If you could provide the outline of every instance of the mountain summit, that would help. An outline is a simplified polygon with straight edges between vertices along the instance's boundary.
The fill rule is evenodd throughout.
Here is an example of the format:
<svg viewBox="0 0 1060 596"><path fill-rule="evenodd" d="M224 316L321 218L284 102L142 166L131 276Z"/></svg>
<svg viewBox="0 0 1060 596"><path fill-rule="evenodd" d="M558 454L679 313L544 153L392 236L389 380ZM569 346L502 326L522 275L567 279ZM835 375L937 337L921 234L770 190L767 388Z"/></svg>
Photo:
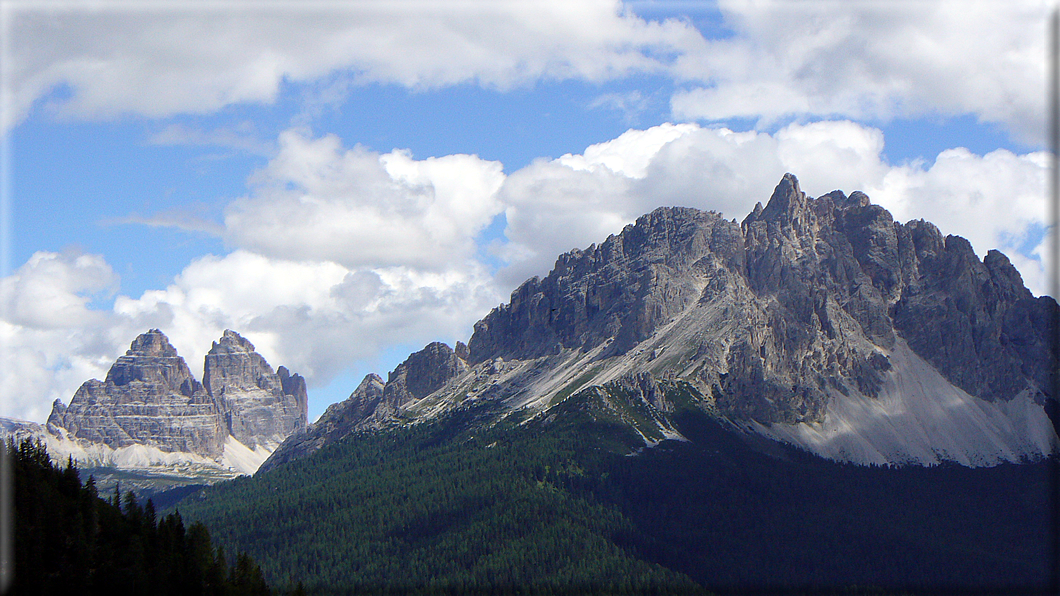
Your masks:
<svg viewBox="0 0 1060 596"><path fill-rule="evenodd" d="M152 329L134 339L127 353L117 359L102 382L94 378L83 383L67 405L56 399L46 426L10 421L4 424L5 433L37 436L48 444L49 451L58 457L72 456L83 465L145 470L161 465L160 475L173 474L178 467L199 466L211 478L227 477L225 470L250 474L288 435L305 428L307 421L307 396L304 378L281 367L275 372L255 350L252 344L235 332L227 329L205 358L203 384L194 378L185 362L160 329ZM189 477L202 476L193 470Z"/></svg>
<svg viewBox="0 0 1060 596"><path fill-rule="evenodd" d="M411 356L386 381L370 374L346 402L332 406L317 423L289 438L264 465L265 469L311 452L348 433L430 418L472 400L496 400L507 412L525 408L546 417L567 400L587 399L632 426L649 445L665 438L681 438L663 404L684 403L742 430L794 444L831 459L864 463L936 463L948 459L971 467L1039 457L1056 450L1057 436L1045 408L1055 408L1058 304L1050 297L1033 297L1006 256L992 250L980 261L965 238L944 235L923 220L899 223L861 192L805 196L794 176L786 173L764 207L759 203L740 224L717 213L677 207L656 209L598 245L562 254L547 277L530 279L476 325L467 345L433 344Z"/></svg>

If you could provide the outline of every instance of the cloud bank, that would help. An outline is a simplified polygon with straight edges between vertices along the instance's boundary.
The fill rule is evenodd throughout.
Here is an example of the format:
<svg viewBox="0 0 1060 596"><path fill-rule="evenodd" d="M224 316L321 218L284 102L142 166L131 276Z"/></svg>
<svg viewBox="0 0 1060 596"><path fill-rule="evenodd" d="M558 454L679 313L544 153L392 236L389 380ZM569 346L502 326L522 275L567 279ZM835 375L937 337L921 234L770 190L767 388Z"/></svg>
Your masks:
<svg viewBox="0 0 1060 596"><path fill-rule="evenodd" d="M718 121L738 116L768 122L794 117L837 117L886 121L897 117L974 114L980 121L998 123L1024 143L1044 143L1045 121L1046 25L1053 5L1044 1L998 2L987 0L948 0L933 2L848 2L837 0L806 2L719 0L718 6L734 35L728 39L708 41L702 51L683 54L672 68L688 80L705 79L706 85L678 92L671 101L675 116Z"/></svg>
<svg viewBox="0 0 1060 596"><path fill-rule="evenodd" d="M685 51L682 46L695 42L699 33L682 21L649 22L634 16L612 0L521 2L339 2L280 4L233 0L200 4L176 3L66 3L49 6L18 4L8 8L11 71L4 87L5 131L25 117L36 102L61 86L68 91L62 98L49 98L44 108L72 118L107 118L126 113L158 117L184 113L208 113L236 103L271 103L283 84L314 82L340 72L357 83L393 83L420 90L469 83L502 90L539 81L574 79L597 81L666 69L668 55Z"/></svg>
<svg viewBox="0 0 1060 596"><path fill-rule="evenodd" d="M718 0L725 37L708 39L685 18L644 19L617 0L458 2L329 2L291 5L234 0L201 4L103 2L5 3L6 71L0 94L4 108L0 131L7 131L35 109L67 118L112 118L126 113L150 117L211 113L233 104L274 103L283 86L330 82L328 89L341 94L352 85L383 83L421 90L468 84L501 91L551 81L576 80L597 83L642 74L663 76L679 85L670 102L675 119L719 122L742 117L765 125L793 118L844 118L883 121L903 117L972 115L982 122L995 123L1024 143L1044 144L1046 24L1051 4L1043 1L946 0L934 2L810 2ZM601 100L624 107L637 97L612 95Z"/></svg>
<svg viewBox="0 0 1060 596"><path fill-rule="evenodd" d="M334 261L349 266L408 266L420 269L438 270L470 258L475 252L474 238L503 209L495 196L504 179L501 163L484 161L473 155L452 155L415 161L407 151L395 151L382 155L360 147L344 149L339 138L333 135L312 139L307 131L292 129L280 134L278 154L250 180L253 193L230 204L225 213L226 238L231 244L273 257Z"/></svg>

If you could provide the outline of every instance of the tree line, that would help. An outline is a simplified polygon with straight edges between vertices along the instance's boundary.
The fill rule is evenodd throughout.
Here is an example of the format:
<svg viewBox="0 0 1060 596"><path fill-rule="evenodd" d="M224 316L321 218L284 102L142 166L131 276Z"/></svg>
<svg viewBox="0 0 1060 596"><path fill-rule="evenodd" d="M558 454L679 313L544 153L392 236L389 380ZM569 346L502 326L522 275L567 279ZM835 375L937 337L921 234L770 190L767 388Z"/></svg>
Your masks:
<svg viewBox="0 0 1060 596"><path fill-rule="evenodd" d="M229 557L222 547L215 546L205 525L198 523L186 525L179 511L160 516L150 498L142 504L131 490L123 495L118 487L112 495L99 496L93 476L82 482L72 458L63 466L54 465L43 443L26 439L17 444L12 440L5 442L4 453L12 467L14 483L14 574L9 593L27 595L78 594L111 596L149 594L160 595L249 596L272 595L259 566L245 553Z"/></svg>

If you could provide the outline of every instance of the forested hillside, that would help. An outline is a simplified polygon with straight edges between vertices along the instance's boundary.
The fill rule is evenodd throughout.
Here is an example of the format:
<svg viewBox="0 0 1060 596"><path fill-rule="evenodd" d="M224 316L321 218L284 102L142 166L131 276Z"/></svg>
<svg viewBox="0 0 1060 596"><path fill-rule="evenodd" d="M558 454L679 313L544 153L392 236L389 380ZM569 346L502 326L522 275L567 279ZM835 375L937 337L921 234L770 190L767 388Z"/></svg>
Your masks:
<svg viewBox="0 0 1060 596"><path fill-rule="evenodd" d="M255 596L272 594L259 568L250 557L242 553L230 559L223 548L215 548L207 528L200 522L186 527L180 513L174 512L159 519L152 500L141 504L132 492L99 498L92 477L83 483L71 462L66 467L55 467L42 444L25 441L18 445L8 441L5 455L13 463L15 504L14 535L15 571L10 594L175 595Z"/></svg>
<svg viewBox="0 0 1060 596"><path fill-rule="evenodd" d="M220 542L253 552L271 582L302 581L308 592L336 588L358 592L423 590L497 592L520 586L539 592L586 590L590 593L642 593L695 588L690 578L639 558L618 545L637 532L633 522L616 507L594 499L585 489L600 480L590 477L610 455L596 451L578 459L579 441L575 435L543 433L505 435L498 431L472 432L473 421L487 412L477 409L458 412L437 423L382 434L354 437L315 457L298 461L255 478L242 478L179 503L181 510L221 528Z"/></svg>
<svg viewBox="0 0 1060 596"><path fill-rule="evenodd" d="M666 441L648 449L629 425L615 424L593 410L592 391L583 391L567 400L554 416L521 421L514 414L495 424L491 404L463 408L433 422L385 432L353 435L308 457L255 476L208 488L178 505L187 517L208 523L220 544L252 554L272 583L302 582L309 592L396 591L502 593L639 593L797 589L811 591L896 590L908 593L990 589L1007 593L1036 592L1055 587L1050 478L1055 461L974 469L957 466L886 468L837 464L738 432L691 408L674 417L688 442Z"/></svg>

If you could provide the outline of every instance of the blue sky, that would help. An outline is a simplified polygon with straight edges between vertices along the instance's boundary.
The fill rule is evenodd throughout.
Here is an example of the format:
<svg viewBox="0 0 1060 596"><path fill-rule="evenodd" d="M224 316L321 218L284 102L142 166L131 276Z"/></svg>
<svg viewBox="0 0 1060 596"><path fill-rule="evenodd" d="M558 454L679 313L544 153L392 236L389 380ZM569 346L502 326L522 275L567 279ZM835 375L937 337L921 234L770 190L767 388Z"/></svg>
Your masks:
<svg viewBox="0 0 1060 596"><path fill-rule="evenodd" d="M1036 296L1047 292L1045 111L1046 21L1050 4L1041 2L508 2L24 2L0 3L4 36L0 132L3 136L4 241L0 289L4 369L0 415L44 421L55 398L67 402L82 380L101 377L137 334L159 326L200 376L203 355L226 327L246 335L273 366L285 365L309 380L311 418L348 395L366 372L385 374L408 354L431 341L467 341L473 324L530 275L545 275L560 252L598 242L659 205L689 205L740 219L790 170L808 194L862 190L902 221L923 218L970 240L980 256L997 247L1011 258Z"/></svg>

